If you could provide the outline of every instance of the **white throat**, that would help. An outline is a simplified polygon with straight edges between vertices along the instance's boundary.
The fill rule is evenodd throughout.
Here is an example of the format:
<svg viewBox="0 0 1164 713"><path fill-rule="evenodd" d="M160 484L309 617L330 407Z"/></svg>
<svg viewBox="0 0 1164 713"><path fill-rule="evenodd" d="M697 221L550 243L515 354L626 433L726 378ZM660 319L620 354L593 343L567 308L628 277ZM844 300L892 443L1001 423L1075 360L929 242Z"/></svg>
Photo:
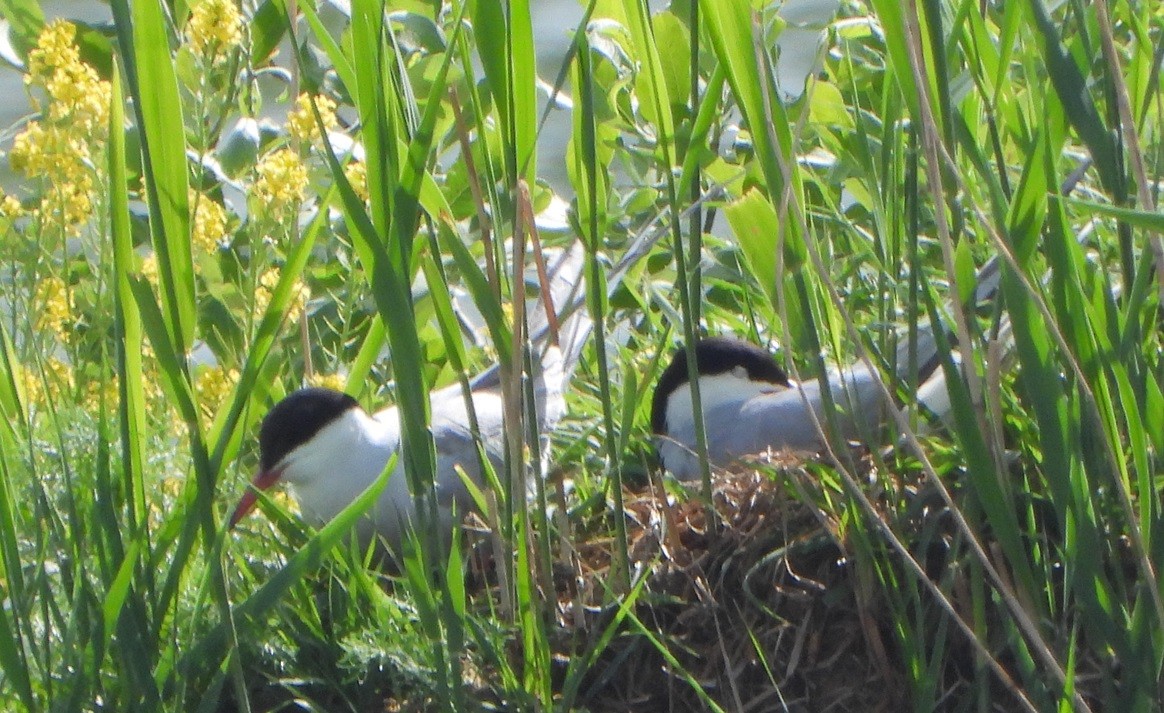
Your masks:
<svg viewBox="0 0 1164 713"><path fill-rule="evenodd" d="M773 393L788 388L778 384L750 379L741 367L733 370L713 375L702 375L699 380L700 400L704 415L722 406L733 405L740 405L761 394ZM685 382L669 395L665 411L668 432L677 430L690 431L686 426L692 422L694 411L690 382Z"/></svg>
<svg viewBox="0 0 1164 713"><path fill-rule="evenodd" d="M282 477L294 487L294 492L306 519L320 525L331 519L368 487L380 474L398 445L398 438L389 424L370 416L360 408L352 408L344 413L286 456L283 461L287 464Z"/></svg>

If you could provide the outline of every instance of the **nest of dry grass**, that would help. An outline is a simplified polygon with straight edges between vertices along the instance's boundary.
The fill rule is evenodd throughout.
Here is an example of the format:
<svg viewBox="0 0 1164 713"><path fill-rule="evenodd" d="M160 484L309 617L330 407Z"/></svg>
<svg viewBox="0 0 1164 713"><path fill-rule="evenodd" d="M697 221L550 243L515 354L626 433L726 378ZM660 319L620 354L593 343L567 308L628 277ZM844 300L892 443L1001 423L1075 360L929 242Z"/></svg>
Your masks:
<svg viewBox="0 0 1164 713"><path fill-rule="evenodd" d="M834 518L839 508L815 505L840 496L821 486L819 460L769 456L765 462L718 472L712 480L716 522L710 523L696 485L687 498L655 483L623 491L631 576L641 586L607 645L599 646L629 595L614 592L610 512L594 513L589 521L573 519L558 546L552 575L558 624L552 640L559 692L564 690L571 664L602 648L571 697L574 709L596 711L704 711L710 701L729 711L897 711L911 708L914 695L955 705L983 680L972 646L952 626L945 636L930 637L944 617L901 567L890 579L918 587L917 610L903 615L901 591L890 595L874 567L892 567L893 558L860 556L881 539L869 532L865 517L842 528ZM921 473L879 474L869 453L855 451L855 471L879 517L891 527L932 579L940 581L962 619L973 620L969 573L958 564L953 523L938 496L921 482ZM926 661L937 661L936 691L911 692L896 628L902 615L923 633ZM993 710L1019 710L1013 683L1001 682L987 693ZM476 597L498 601L497 580L485 556L485 569L476 568ZM985 642L1011 677L1018 678L1009 643L1004 641ZM476 698L487 706L492 697L485 671ZM520 667L520 642L514 642L510 662ZM1097 671L1103 662L1080 662L1080 667ZM848 538L865 537L863 548Z"/></svg>
<svg viewBox="0 0 1164 713"><path fill-rule="evenodd" d="M727 708L744 711L793 710L898 710L903 705L901 681L886 655L883 616L875 603L860 595L834 522L792 493L810 477L800 465L786 461L775 468L739 468L718 474L713 481L717 522L709 526L706 508L697 497L678 502L657 486L625 492L631 572L646 579L633 613L658 644L632 623L611 642L585 680L581 703L593 710L706 710L705 695ZM614 610L602 609L611 574L609 534L590 539L576 535L573 583L558 579L562 658L578 654L568 648L592 640L604 630Z"/></svg>

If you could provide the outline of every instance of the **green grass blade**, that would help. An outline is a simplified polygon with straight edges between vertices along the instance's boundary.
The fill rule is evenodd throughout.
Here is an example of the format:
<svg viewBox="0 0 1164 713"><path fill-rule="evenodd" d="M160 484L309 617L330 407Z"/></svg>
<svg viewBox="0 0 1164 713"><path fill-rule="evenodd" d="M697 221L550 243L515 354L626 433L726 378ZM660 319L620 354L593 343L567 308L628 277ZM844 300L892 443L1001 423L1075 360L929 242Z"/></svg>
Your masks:
<svg viewBox="0 0 1164 713"><path fill-rule="evenodd" d="M377 314L372 317L371 322L355 358L351 363L346 383L346 390L350 393L358 396L366 387L367 378L374 363L379 357L386 339L386 330L382 318Z"/></svg>
<svg viewBox="0 0 1164 713"><path fill-rule="evenodd" d="M15 438L19 436L18 426L26 423L25 400L21 375L21 368L6 326L0 321L0 394L0 425L6 433Z"/></svg>
<svg viewBox="0 0 1164 713"><path fill-rule="evenodd" d="M237 383L228 401L229 406L220 412L207 434L207 442L214 445L211 465L214 472L220 472L223 465L230 462L236 456L239 445L241 418L248 406L261 403L271 388L275 375L264 368L272 349L285 326L287 312L293 299L299 297L295 287L307 265L319 234L327 225L327 208L336 192L334 187L323 196L321 207L297 242L293 244L280 271L279 279L271 293L267 308L259 321Z"/></svg>
<svg viewBox="0 0 1164 713"><path fill-rule="evenodd" d="M600 257L609 221L607 201L611 152L599 144L595 114L595 92L599 89L594 85L590 46L585 35L575 37L579 47L575 57L573 80L581 110L574 112L571 144L568 154L573 182L578 195L577 206L582 243L586 250L586 301L598 345L605 343L606 290L604 269ZM615 591L627 591L630 587L628 556L629 548L625 523L621 461L617 447L610 373L606 349L597 349L596 355L603 423L607 435L605 445L606 473L610 481L614 504L615 540L612 552L612 577Z"/></svg>
<svg viewBox="0 0 1164 713"><path fill-rule="evenodd" d="M11 26L11 33L14 46L23 56L27 55L28 50L35 46L37 38L45 23L45 18L39 2L35 0L0 0L0 14Z"/></svg>
<svg viewBox="0 0 1164 713"><path fill-rule="evenodd" d="M379 4L368 0L352 4L357 96L367 154L371 213L370 217L346 180L331 146L326 147L327 160L337 184L353 236L366 271L391 350L401 424L401 448L408 485L417 506L417 524L421 539L421 561L434 564L423 573L434 577L436 589L444 594L439 612L447 635L444 644L458 649L441 655L441 637L433 636L434 653L440 673L438 679L445 704L454 707L462 699L459 644L453 640L462 627L458 615L448 602L448 585L439 566L440 532L429 524L439 522L435 495L436 453L429 425L431 414L424 362L410 285L419 265L414 258L414 243L419 221L420 196L427 182L426 162L434 141L433 128L439 114L437 100L427 106L420 120L404 65L382 59L377 51L382 37L394 38L383 24ZM433 96L441 97L452 57L446 54L437 74Z"/></svg>
<svg viewBox="0 0 1164 713"><path fill-rule="evenodd" d="M708 158L703 149L709 140L713 126L718 119L721 98L726 80L726 74L722 65L717 65L707 84L692 128L687 151L685 155L677 193L681 196L689 195L694 188L702 164Z"/></svg>
<svg viewBox="0 0 1164 713"><path fill-rule="evenodd" d="M870 4L874 9L879 23L884 33L886 52L893 72L889 75L893 81L886 81L886 91L900 91L904 96L912 116L919 116L919 104L917 88L914 83L909 54L905 17L906 5L892 0L870 0Z"/></svg>
<svg viewBox="0 0 1164 713"><path fill-rule="evenodd" d="M704 14L716 58L725 69L727 80L742 111L750 126L759 127L752 133L757 159L760 163L769 193L773 197L782 195L785 183L784 175L778 164L778 155L790 160L792 146L789 119L780 103L767 97L763 86L769 81L757 61L754 42L751 5L745 0L731 0L727 2L703 2L700 6ZM772 120L774 135L765 130L769 116Z"/></svg>
<svg viewBox="0 0 1164 713"><path fill-rule="evenodd" d="M585 678L593 673L593 668L614 637L620 632L623 622L634 615L634 608L643 592L647 577L640 577L626 593L617 598L618 607L606 626L590 647L582 655L571 660L561 694L562 710L572 710L573 703Z"/></svg>
<svg viewBox="0 0 1164 713"><path fill-rule="evenodd" d="M1090 84L1063 43L1063 38L1046 5L1040 0L1030 0L1022 4L1028 11L1027 18L1041 42L1041 49L1046 69L1070 123L1087 146L1106 189L1112 193L1117 203L1123 202L1126 189L1117 158L1120 153L1111 133L1101 117L1089 93Z"/></svg>
<svg viewBox="0 0 1164 713"><path fill-rule="evenodd" d="M533 186L537 179L537 140L538 130L537 107L537 67L530 6L529 0L516 0L509 4L509 31L507 39L507 52L511 69L513 112L513 142L518 174L528 185Z"/></svg>
<svg viewBox="0 0 1164 713"><path fill-rule="evenodd" d="M170 400L175 406L181 418L188 424L197 424L199 419L193 391L185 364L185 357L174 350L175 344L169 340L166 318L156 300L148 282L139 277L128 277L127 281L134 298L144 332L154 347L158 362Z"/></svg>
<svg viewBox="0 0 1164 713"><path fill-rule="evenodd" d="M492 95L500 126L505 127L509 149L505 155L506 174L512 178L506 182L507 186L515 184L519 169L513 134L513 128L517 122L513 117L514 99L511 94L514 83L511 77L510 31L505 4L485 2L473 4L473 23L475 30L473 37L476 42L479 57Z"/></svg>
<svg viewBox="0 0 1164 713"><path fill-rule="evenodd" d="M513 357L512 346L512 331L506 319L502 305L498 302L483 270L458 235L450 231L442 231L442 245L454 261L460 272L466 288L480 311L488 329L497 352L499 363L509 363Z"/></svg>
<svg viewBox="0 0 1164 713"><path fill-rule="evenodd" d="M362 129L361 135L367 158L367 179L370 196L370 220L375 229L374 236L388 236L393 205L401 165L399 115L389 113L388 99L385 95L389 90L384 81L387 70L381 49L384 37L380 4L369 0L352 3L351 42L353 55L351 63L355 70L354 83L348 87L355 100ZM371 255L362 255L366 271L372 272ZM362 203L357 200L361 215L363 211ZM345 206L351 204L344 195Z"/></svg>
<svg viewBox="0 0 1164 713"><path fill-rule="evenodd" d="M316 532L300 550L293 555L284 566L244 601L230 610L230 621L221 622L196 640L183 655L178 665L178 672L189 673L206 668L207 662L220 660L224 654L230 632L242 624L256 623L270 611L289 589L310 573L316 571L326 556L349 536L356 523L374 504L387 484L396 465L396 459L393 455L379 477L359 496L348 505L333 519Z"/></svg>
<svg viewBox="0 0 1164 713"><path fill-rule="evenodd" d="M10 602L20 603L21 607L0 607L0 670L4 671L6 687L11 688L27 710L36 710L39 706L32 690L29 665L19 612L26 597L13 496L10 486L13 480L8 464L14 455L7 432L0 432L0 553L2 557L4 578ZM14 617L9 619L10 610Z"/></svg>
<svg viewBox="0 0 1164 713"><path fill-rule="evenodd" d="M326 53L340 79L346 87L352 88L356 86L356 78L352 64L319 18L315 10L310 2L298 4L299 10L311 28L314 36ZM284 13L286 13L286 0L280 0L280 4L284 6Z"/></svg>
<svg viewBox="0 0 1164 713"><path fill-rule="evenodd" d="M119 412L122 447L122 466L127 494L131 495L128 505L130 529L134 528L138 518L146 513L146 504L144 480L146 419L141 346L145 340L131 284L131 276L135 274L132 233L127 195L128 184L123 106L119 71L114 73L111 79L113 94L110 108L109 159L110 230L113 244L115 297L114 304L119 334L118 357L118 374L120 394Z"/></svg>
<svg viewBox="0 0 1164 713"><path fill-rule="evenodd" d="M1083 199L1066 197L1061 199L1067 206L1076 208L1119 220L1146 231L1159 233L1164 232L1164 214L1153 211L1125 208Z"/></svg>
<svg viewBox="0 0 1164 713"><path fill-rule="evenodd" d="M127 550L124 558L106 592L102 610L104 626L104 641L113 641L113 634L128 596L138 562L138 554L140 542L133 542Z"/></svg>
<svg viewBox="0 0 1164 713"><path fill-rule="evenodd" d="M123 48L133 48L133 53L123 55L141 137L144 177L149 197L151 234L156 254L166 329L177 353L185 354L192 344L195 324L194 279L190 240L190 219L188 201L188 174L182 105L170 50L170 37L160 3L155 0L133 3L132 9L125 7L125 0L116 0L113 4L119 38Z"/></svg>

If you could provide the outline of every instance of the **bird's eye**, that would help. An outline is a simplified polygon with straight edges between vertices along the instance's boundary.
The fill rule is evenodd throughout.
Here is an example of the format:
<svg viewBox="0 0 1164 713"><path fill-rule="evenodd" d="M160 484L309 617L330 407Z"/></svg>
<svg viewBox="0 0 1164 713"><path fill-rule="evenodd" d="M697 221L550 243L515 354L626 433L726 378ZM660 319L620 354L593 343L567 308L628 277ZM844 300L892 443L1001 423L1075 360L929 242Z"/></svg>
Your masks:
<svg viewBox="0 0 1164 713"><path fill-rule="evenodd" d="M745 380L749 378L747 370L744 366L738 365L733 368L731 372L733 376L742 380Z"/></svg>

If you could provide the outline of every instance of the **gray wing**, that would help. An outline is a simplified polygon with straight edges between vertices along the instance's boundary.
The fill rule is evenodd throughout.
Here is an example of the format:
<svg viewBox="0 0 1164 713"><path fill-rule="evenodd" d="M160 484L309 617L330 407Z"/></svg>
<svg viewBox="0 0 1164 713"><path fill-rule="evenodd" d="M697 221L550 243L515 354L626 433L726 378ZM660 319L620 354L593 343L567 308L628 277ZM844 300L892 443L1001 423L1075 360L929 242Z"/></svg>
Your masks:
<svg viewBox="0 0 1164 713"><path fill-rule="evenodd" d="M434 398L433 406L434 416L432 427L437 456L436 486L438 501L443 510L455 505L461 515L474 504L461 476L457 471L461 470L479 486L484 482L478 448L478 441L470 427L470 420L461 395L458 391L441 403ZM503 426L500 397L493 392L474 393L473 404L479 428L481 446L494 469L500 472L503 460Z"/></svg>
<svg viewBox="0 0 1164 713"><path fill-rule="evenodd" d="M744 456L762 453L769 450L780 451L816 452L822 450L824 441L816 422L826 429L821 383L816 379L781 391L756 396L742 402L721 404L704 412L710 460L714 466L726 466ZM862 364L830 373L828 380L831 396L837 407L840 438L874 442L877 431L886 421L884 401L875 378ZM695 438L693 423L671 431L672 440L659 442L660 456L668 469L680 480L698 478L698 461L694 451Z"/></svg>
<svg viewBox="0 0 1164 713"><path fill-rule="evenodd" d="M458 519L475 506L458 468L480 486L484 479L477 447L477 440L469 426L469 419L458 384L432 393L433 420L431 426L437 457L435 479L435 488L438 507L437 522L429 524L438 528L442 538L447 538L452 529L454 509ZM373 525L375 530L394 550L399 547L402 535L410 528L416 526L416 506L409 488L404 468L404 455L400 453L394 471L368 521L361 521L361 532L365 542L370 539ZM499 397L493 392L473 394L474 408L478 418L485 455L498 471L501 467L502 430ZM399 432L399 415L397 409L393 407L377 413L375 417Z"/></svg>
<svg viewBox="0 0 1164 713"><path fill-rule="evenodd" d="M583 277L585 254L581 242L576 240L568 248L561 250L547 250L549 296L553 304L560 348L560 376L556 376L557 380L569 379L592 330L592 323L583 306L585 297L585 282ZM552 352L552 326L543 299L539 296L527 300L530 341L536 362L547 372L547 360L559 359ZM495 388L500 384L499 367L495 364L471 380L473 390Z"/></svg>

